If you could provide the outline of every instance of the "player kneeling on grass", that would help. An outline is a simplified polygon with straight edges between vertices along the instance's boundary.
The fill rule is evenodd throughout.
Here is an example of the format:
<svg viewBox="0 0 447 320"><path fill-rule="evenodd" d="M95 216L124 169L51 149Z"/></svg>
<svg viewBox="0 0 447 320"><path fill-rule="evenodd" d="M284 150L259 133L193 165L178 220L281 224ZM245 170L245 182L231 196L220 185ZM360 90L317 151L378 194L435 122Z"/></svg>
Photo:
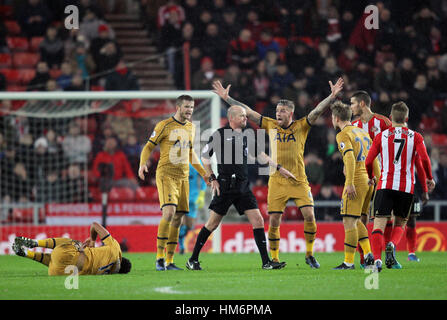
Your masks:
<svg viewBox="0 0 447 320"><path fill-rule="evenodd" d="M122 273L128 273L131 269L131 262L127 259L123 257L119 244L104 227L95 222L91 225L90 232L90 237L83 242L66 238L51 238L38 240L22 237L16 237L12 248L17 255L28 258L48 266L48 275L66 275L65 270L67 266L76 266L78 270L78 275L92 275ZM40 253L25 249L39 247L53 249L52 253ZM95 247L95 242L98 235L104 245L100 247Z"/></svg>
<svg viewBox="0 0 447 320"><path fill-rule="evenodd" d="M344 250L345 254L345 258L343 263L334 269L354 269L354 257L358 242L364 252L364 262L366 267L374 264L374 260L371 250L367 229L360 219L362 213L368 212L371 197L374 190L369 184L369 180L365 166L365 161L371 142L367 132L352 125L350 121L352 114L350 107L340 102L336 102L331 106L332 114L332 120L334 128L339 131L336 137L338 148L342 155L346 173L345 185L342 198L341 207L341 211L345 232ZM378 162L376 159L374 164L378 167Z"/></svg>

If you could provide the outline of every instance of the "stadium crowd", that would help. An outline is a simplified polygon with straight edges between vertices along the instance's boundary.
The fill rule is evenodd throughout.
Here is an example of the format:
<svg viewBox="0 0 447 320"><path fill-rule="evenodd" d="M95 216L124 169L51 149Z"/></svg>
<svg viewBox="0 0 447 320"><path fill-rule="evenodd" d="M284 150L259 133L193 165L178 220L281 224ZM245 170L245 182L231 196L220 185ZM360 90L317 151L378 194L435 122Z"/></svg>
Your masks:
<svg viewBox="0 0 447 320"><path fill-rule="evenodd" d="M252 0L139 0L141 15L150 37L154 38L178 89L185 89L181 47L186 43L190 44L191 89L209 90L213 81L219 78L225 85L232 84L231 96L251 106L264 115L274 118L276 104L280 98L295 102L295 118L303 118L328 92L328 81L343 77L345 85L343 99L347 101L354 90L367 90L373 99L372 111L388 116L392 102L405 100L410 108L409 127L422 132L432 161L437 187L431 198L447 199L447 18L446 1L376 1L380 18L378 29L367 30L364 26L367 15L363 11L370 1ZM115 39L115 31L105 19L106 9L101 1L87 0L67 1L23 0L6 2L5 7L14 8L5 19L0 19L0 90L78 91L89 90L139 90L138 80L127 67L120 47ZM16 188L0 190L2 199L8 197L13 201L56 201L77 202L84 193L82 177L89 172L89 186L95 186L100 176L98 165L102 160L115 163L114 178L118 185L135 187L153 184L158 153L151 159L150 179L144 182L136 180L140 150L151 128L132 119L109 114L101 114L60 126L64 130L43 130L29 119L21 117L3 117L0 138L1 178L13 181ZM343 182L342 160L337 149L330 117L328 113L312 129L307 140L305 153L306 173L315 193L315 199L339 200L335 187ZM12 35L20 35L29 39L29 53L38 60L27 62L32 70L21 82L11 80L12 72L4 60L21 44L11 42ZM75 3L80 9L80 29L67 30L63 26L64 6ZM43 173L45 188L30 189L27 181ZM253 186L265 186L267 179L259 179L253 168ZM319 219L331 220L335 214L321 210ZM69 196L59 194L68 184L74 191ZM54 168L47 163L66 163L64 168ZM2 112L11 107L11 102L2 101ZM32 164L24 161L34 153ZM81 170L86 162L89 171ZM144 135L138 130L144 126Z"/></svg>

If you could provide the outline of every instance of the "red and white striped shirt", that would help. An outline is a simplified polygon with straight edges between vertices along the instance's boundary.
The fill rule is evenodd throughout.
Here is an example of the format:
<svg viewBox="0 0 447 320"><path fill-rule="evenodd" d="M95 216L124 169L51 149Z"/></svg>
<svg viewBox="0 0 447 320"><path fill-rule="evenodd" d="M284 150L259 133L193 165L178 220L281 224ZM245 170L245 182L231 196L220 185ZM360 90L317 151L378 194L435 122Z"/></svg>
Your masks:
<svg viewBox="0 0 447 320"><path fill-rule="evenodd" d="M365 130L370 136L373 141L375 137L375 136L381 132L391 127L391 121L386 117L382 115L375 113L374 113L372 118L367 122L365 123L360 120L360 119L352 122L352 125L356 126Z"/></svg>
<svg viewBox="0 0 447 320"><path fill-rule="evenodd" d="M414 168L416 159L416 155L419 155L427 178L432 180L431 165L422 136L418 133L405 127L391 127L376 136L370 149L365 163L369 177L373 178L373 161L380 152L381 158L381 177L378 182L377 189L389 189L413 194L414 190Z"/></svg>

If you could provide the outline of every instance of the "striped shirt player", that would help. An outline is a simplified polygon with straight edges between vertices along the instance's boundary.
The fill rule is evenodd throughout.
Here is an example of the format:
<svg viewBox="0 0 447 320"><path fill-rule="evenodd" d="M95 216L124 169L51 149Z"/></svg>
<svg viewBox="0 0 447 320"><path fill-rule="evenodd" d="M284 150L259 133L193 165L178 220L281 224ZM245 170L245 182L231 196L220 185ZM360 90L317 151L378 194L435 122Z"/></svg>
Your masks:
<svg viewBox="0 0 447 320"><path fill-rule="evenodd" d="M422 136L418 133L405 127L393 127L384 131L377 135L369 152L366 162L369 178L373 178L372 165L373 160L380 152L381 158L381 177L378 182L377 190L388 189L413 194L415 178L414 171L416 158L416 154L418 154L422 162L426 174L429 179L432 179L431 172L431 165Z"/></svg>
<svg viewBox="0 0 447 320"><path fill-rule="evenodd" d="M431 164L422 135L406 127L409 111L407 105L403 102L396 102L392 107L390 118L392 122L392 127L383 131L376 136L370 149L365 163L370 182L374 179L373 166L373 161L380 153L381 175L377 185L377 190L374 202L374 225L371 237L372 249L375 261L375 266L379 272L382 268L381 254L384 241L384 232L387 219L393 214L395 218L394 227L385 248L386 256L385 263L388 268L396 268L398 264L395 257L395 247L403 236L404 229L410 215L414 200L415 164L418 156L420 158L429 188L435 188L431 168Z"/></svg>
<svg viewBox="0 0 447 320"><path fill-rule="evenodd" d="M363 129L364 130L368 133L372 140L381 132L391 127L391 121L386 117L382 115L375 113L373 113L373 115L371 119L367 122L362 122L361 119L352 122L352 126L353 125Z"/></svg>

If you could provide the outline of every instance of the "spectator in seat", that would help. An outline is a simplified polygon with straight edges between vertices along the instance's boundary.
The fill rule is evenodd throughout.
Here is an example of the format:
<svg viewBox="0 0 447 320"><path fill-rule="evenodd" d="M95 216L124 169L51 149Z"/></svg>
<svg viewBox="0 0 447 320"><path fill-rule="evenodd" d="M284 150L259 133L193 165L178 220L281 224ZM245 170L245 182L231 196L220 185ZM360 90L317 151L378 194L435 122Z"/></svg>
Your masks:
<svg viewBox="0 0 447 320"><path fill-rule="evenodd" d="M316 201L338 201L341 199L334 192L332 186L327 184L323 184L320 189L319 193L315 198ZM336 212L333 207L321 207L317 206L316 210L316 219L319 221L332 221L336 219L340 219L337 214L333 214Z"/></svg>
<svg viewBox="0 0 447 320"><path fill-rule="evenodd" d="M239 34L239 38L231 41L229 48L229 63L237 63L242 71L246 71L249 72L254 69L258 59L256 46L256 42L251 39L251 32L247 29L242 29Z"/></svg>
<svg viewBox="0 0 447 320"><path fill-rule="evenodd" d="M111 40L115 38L115 34L113 30L108 26L106 22L98 17L97 14L93 8L86 8L84 17L83 17L82 21L79 26L80 34L84 36L87 43L91 43L94 39L98 37L100 32L100 26L106 26L108 30L108 36Z"/></svg>
<svg viewBox="0 0 447 320"><path fill-rule="evenodd" d="M354 47L348 45L338 57L338 64L341 69L346 73L350 73L355 67L357 63L357 61L359 57Z"/></svg>
<svg viewBox="0 0 447 320"><path fill-rule="evenodd" d="M69 57L69 61L71 65L72 70L81 70L81 75L83 79L88 79L89 75L93 73L96 68L92 55L88 51L84 42L76 42L75 47L72 52L72 53Z"/></svg>
<svg viewBox="0 0 447 320"><path fill-rule="evenodd" d="M21 203L30 201L32 196L32 183L27 170L25 164L21 162L18 162L14 164L10 182L10 186L8 189L4 190L6 194L4 198L5 202L17 202Z"/></svg>
<svg viewBox="0 0 447 320"><path fill-rule="evenodd" d="M239 32L242 28L242 27L237 17L236 9L228 7L223 12L223 20L221 28L222 32L222 36L225 40L230 41L236 39L238 36Z"/></svg>
<svg viewBox="0 0 447 320"><path fill-rule="evenodd" d="M71 84L67 87L66 86L65 91L86 91L86 88L82 76L78 73L74 75L71 80Z"/></svg>
<svg viewBox="0 0 447 320"><path fill-rule="evenodd" d="M295 77L293 73L289 71L288 66L284 63L282 62L277 65L277 70L275 74L273 76L271 80L271 86L272 90L276 92L277 94L282 95L285 88L289 87L295 80Z"/></svg>
<svg viewBox="0 0 447 320"><path fill-rule="evenodd" d="M310 184L320 184L320 185L324 182L324 178L323 161L317 155L313 153L310 153L306 155L304 159L305 163L305 169L307 177Z"/></svg>
<svg viewBox="0 0 447 320"><path fill-rule="evenodd" d="M289 45L285 51L286 61L289 68L292 72L297 74L302 72L306 66L313 65L315 64L316 58L311 48L307 44L302 41L295 41Z"/></svg>
<svg viewBox="0 0 447 320"><path fill-rule="evenodd" d="M432 196L438 199L447 200L447 149L444 149L440 151L440 159L438 167L434 172L434 178L437 184Z"/></svg>
<svg viewBox="0 0 447 320"><path fill-rule="evenodd" d="M41 57L41 60L46 62L50 68L55 68L59 69L60 65L63 61L65 52L64 45L63 41L58 37L58 31L55 27L51 26L47 30L44 40L40 43L39 48L40 53Z"/></svg>
<svg viewBox="0 0 447 320"><path fill-rule="evenodd" d="M78 203L82 202L87 201L87 185L85 179L82 175L81 170L79 164L70 164L67 169L67 174L61 183L62 187L61 188L63 192L60 197L62 202L73 203Z"/></svg>
<svg viewBox="0 0 447 320"><path fill-rule="evenodd" d="M7 53L9 50L7 45L6 38L8 34L8 31L3 21L4 20L0 20L0 53Z"/></svg>
<svg viewBox="0 0 447 320"><path fill-rule="evenodd" d="M375 78L374 87L377 92L382 90L390 92L397 91L401 86L401 79L398 70L396 70L394 62L389 60L385 62L382 69L378 73Z"/></svg>
<svg viewBox="0 0 447 320"><path fill-rule="evenodd" d="M49 92L56 91L61 91L56 81L57 80L51 79L47 81L45 89Z"/></svg>
<svg viewBox="0 0 447 320"><path fill-rule="evenodd" d="M92 151L93 157L94 157L101 151L102 151L106 140L111 137L115 137L117 140L117 137L110 124L105 124L107 125L104 125L100 133L95 135L95 137L92 144L93 144Z"/></svg>
<svg viewBox="0 0 447 320"><path fill-rule="evenodd" d="M0 73L0 91L6 91L6 82L7 84L6 80L5 75L4 77L3 73Z"/></svg>
<svg viewBox="0 0 447 320"><path fill-rule="evenodd" d="M120 61L117 66L113 72L106 76L106 82L105 89L108 91L133 90L140 90L138 80L132 72L127 67L123 60Z"/></svg>
<svg viewBox="0 0 447 320"><path fill-rule="evenodd" d="M220 35L219 25L215 23L209 23L206 27L205 35L202 40L201 50L204 56L208 56L213 58L214 68L217 69L224 69L226 66L226 51L228 47L228 41L224 40Z"/></svg>
<svg viewBox="0 0 447 320"><path fill-rule="evenodd" d="M215 79L216 75L214 70L213 61L210 57L203 57L201 63L201 69L198 71L193 75L192 84L192 88L195 90L209 90L209 89L212 85L212 83Z"/></svg>
<svg viewBox="0 0 447 320"><path fill-rule="evenodd" d="M138 141L136 134L129 134L127 137L127 141L123 147L123 151L125 154L131 165L132 169L133 172L137 172L139 167L139 163L140 155L142 148L141 144Z"/></svg>
<svg viewBox="0 0 447 320"><path fill-rule="evenodd" d="M28 0L17 10L18 16L18 21L21 27L22 32L29 38L37 36L44 36L48 26L51 21L51 13L48 8L46 4L41 0Z"/></svg>
<svg viewBox="0 0 447 320"><path fill-rule="evenodd" d="M57 170L51 170L46 173L45 181L41 182L36 184L36 201L39 203L56 203L61 202L64 191L63 187L59 178L60 174Z"/></svg>
<svg viewBox="0 0 447 320"><path fill-rule="evenodd" d="M265 59L264 58L265 63L266 71L268 75L270 78L275 74L277 69L277 65L280 61L278 53L272 50L268 50L270 51L267 51Z"/></svg>
<svg viewBox="0 0 447 320"><path fill-rule="evenodd" d="M297 0L293 1L287 0L279 0L274 4L277 4L279 10L280 16L280 20L279 18L282 34L286 37L295 36L303 36L305 33L305 26L306 14L312 5L311 1L303 0ZM295 32L291 33L293 29Z"/></svg>
<svg viewBox="0 0 447 320"><path fill-rule="evenodd" d="M265 64L265 60L262 60L258 62L253 78L253 87L255 91L256 99L259 101L267 102L270 91L270 79L267 73ZM236 83L234 82L229 82L232 83Z"/></svg>
<svg viewBox="0 0 447 320"><path fill-rule="evenodd" d="M89 138L85 135L81 133L81 129L79 125L74 121L69 124L68 132L63 141L62 145L65 157L68 159L69 163L76 163L80 164L83 163L87 163L89 154L91 150L91 142Z"/></svg>
<svg viewBox="0 0 447 320"><path fill-rule="evenodd" d="M267 53L267 51L271 50L275 51L278 55L280 54L281 50L280 46L277 41L273 39L273 34L271 29L267 28L266 28L261 31L259 40L257 42L257 50L259 59L263 60L265 57Z"/></svg>
<svg viewBox="0 0 447 320"><path fill-rule="evenodd" d="M360 59L359 60L354 69L350 72L350 76L351 80L354 84L356 84L358 91L362 88L368 88L372 87L373 79L373 77L370 66L364 61Z"/></svg>
<svg viewBox="0 0 447 320"><path fill-rule="evenodd" d="M121 151L117 149L118 144L115 138L111 137L106 140L104 146L103 151L99 152L96 156L93 163L93 172L94 176L98 179L101 177L100 166L101 163L113 164L113 178L112 187L128 187L134 189L134 190L138 188L138 184L133 172L130 164L125 154Z"/></svg>
<svg viewBox="0 0 447 320"><path fill-rule="evenodd" d="M422 118L422 115L432 111L434 99L434 93L432 89L427 86L427 78L425 74L421 73L416 76L416 79L413 90L410 93L410 97L411 105L410 103L411 117L409 120L409 126L415 128L418 126Z"/></svg>
<svg viewBox="0 0 447 320"><path fill-rule="evenodd" d="M110 34L110 28L106 25L103 24L98 27L98 37L93 39L90 46L90 51L92 55L94 62L96 66L96 72L101 72L112 69L116 66L121 58L122 54L120 48L112 38Z"/></svg>
<svg viewBox="0 0 447 320"><path fill-rule="evenodd" d="M250 9L247 14L247 22L245 26L246 29L250 30L252 37L251 37L255 42L259 41L261 37L261 33L264 28L259 18L259 14L256 10Z"/></svg>
<svg viewBox="0 0 447 320"><path fill-rule="evenodd" d="M178 1L172 0L168 0L166 4L162 6L158 9L158 20L157 24L159 29L161 29L167 22L171 17L171 15L175 15L175 23L180 29L180 27L185 20L185 12L183 7L176 2Z"/></svg>
<svg viewBox="0 0 447 320"><path fill-rule="evenodd" d="M59 87L63 90L64 90L71 85L71 83L73 75L72 67L70 63L68 62L63 62L61 66L61 74L56 80Z"/></svg>
<svg viewBox="0 0 447 320"><path fill-rule="evenodd" d="M28 91L33 91L35 90L40 91L44 91L47 81L51 79L49 72L48 64L44 61L41 61L37 63L35 76L28 84Z"/></svg>
<svg viewBox="0 0 447 320"><path fill-rule="evenodd" d="M400 75L401 79L401 85L403 89L408 90L412 88L414 84L416 76L416 72L414 68L414 64L412 59L409 57L404 57L401 62L399 70Z"/></svg>
<svg viewBox="0 0 447 320"><path fill-rule="evenodd" d="M167 67L172 76L175 77L176 66L177 62L175 58L176 58L176 50L181 46L182 42L182 30L181 26L178 22L178 12L174 11L169 14L168 20L161 26L160 35L160 50L165 53L167 60Z"/></svg>
<svg viewBox="0 0 447 320"><path fill-rule="evenodd" d="M428 80L427 86L431 88L434 92L444 93L447 92L446 83L447 78L446 78L445 74L441 73L441 72L438 67L438 62L436 57L432 55L431 55L427 57L425 64L427 77L427 82Z"/></svg>

